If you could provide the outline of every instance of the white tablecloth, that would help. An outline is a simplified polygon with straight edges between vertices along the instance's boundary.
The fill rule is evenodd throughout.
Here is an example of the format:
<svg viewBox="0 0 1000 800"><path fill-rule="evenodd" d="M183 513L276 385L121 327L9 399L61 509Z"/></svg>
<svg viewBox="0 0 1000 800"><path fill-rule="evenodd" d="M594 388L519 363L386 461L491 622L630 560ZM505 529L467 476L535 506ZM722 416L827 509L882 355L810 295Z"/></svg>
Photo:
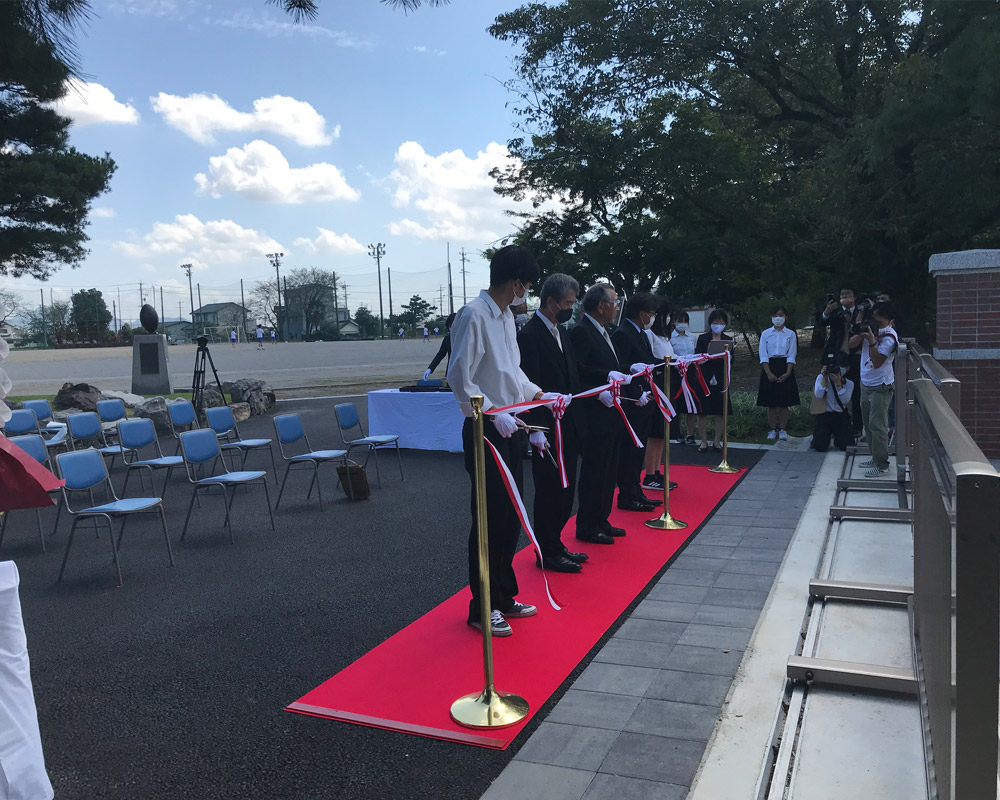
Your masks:
<svg viewBox="0 0 1000 800"><path fill-rule="evenodd" d="M18 594L19 576L13 561L0 562L0 798L7 800L47 800L53 797L53 791L45 770L36 711L30 678L29 662Z"/></svg>
<svg viewBox="0 0 1000 800"><path fill-rule="evenodd" d="M461 434L464 417L452 392L401 392L397 389L376 390L368 393L369 434L395 434L399 436L399 446L403 448L462 452Z"/></svg>

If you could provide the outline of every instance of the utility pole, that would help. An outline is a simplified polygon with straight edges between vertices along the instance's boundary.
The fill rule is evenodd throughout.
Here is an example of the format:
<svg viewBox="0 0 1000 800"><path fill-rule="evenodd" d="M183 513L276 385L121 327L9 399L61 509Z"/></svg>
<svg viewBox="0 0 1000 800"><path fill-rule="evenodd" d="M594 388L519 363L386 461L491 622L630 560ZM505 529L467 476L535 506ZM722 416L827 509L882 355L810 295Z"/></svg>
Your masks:
<svg viewBox="0 0 1000 800"><path fill-rule="evenodd" d="M274 268L276 272L276 284L277 304L275 310L276 323L278 328L278 336L282 336L282 311L281 296L280 259L284 256L283 252L267 254L267 257Z"/></svg>
<svg viewBox="0 0 1000 800"><path fill-rule="evenodd" d="M242 329L244 340L247 340L247 322L243 279L240 279L241 293L242 324Z"/></svg>
<svg viewBox="0 0 1000 800"><path fill-rule="evenodd" d="M388 284L389 305L390 309L390 318L392 318L393 314L392 289L391 288L391 268L387 268Z"/></svg>
<svg viewBox="0 0 1000 800"><path fill-rule="evenodd" d="M449 306L449 313L454 312L454 301L451 264L450 259L450 241L447 244L447 260L448 282Z"/></svg>
<svg viewBox="0 0 1000 800"><path fill-rule="evenodd" d="M48 349L48 345L47 326L45 309L44 304L44 290L40 288L41 306L41 315L43 331L43 344L45 349ZM50 306L51 304L51 294L50 296Z"/></svg>
<svg viewBox="0 0 1000 800"><path fill-rule="evenodd" d="M200 282L197 285L197 290L199 301L199 308L203 308L203 305L200 290ZM204 313L202 315L201 335L204 335Z"/></svg>
<svg viewBox="0 0 1000 800"><path fill-rule="evenodd" d="M115 301L113 300L113 317L116 321L117 315L117 307Z"/></svg>
<svg viewBox="0 0 1000 800"><path fill-rule="evenodd" d="M439 315L443 307L443 287L439 284L439 307L438 305Z"/></svg>
<svg viewBox="0 0 1000 800"><path fill-rule="evenodd" d="M165 324L166 324L164 307L163 288L161 284L160 290L160 304L161 308L160 311L161 320L161 324L165 334Z"/></svg>
<svg viewBox="0 0 1000 800"><path fill-rule="evenodd" d="M287 341L287 333L289 313L289 308L284 308L284 321L285 327L284 336L282 337L282 341ZM287 290L287 276L284 280L284 294L286 307L288 303ZM279 336L282 336L282 332L280 329L280 322L279 324ZM300 292L300 301L302 296Z"/></svg>
<svg viewBox="0 0 1000 800"><path fill-rule="evenodd" d="M340 326L341 324L339 312L339 295L338 280L335 272L332 272L334 285L333 288L334 301L335 321L337 333L339 337Z"/></svg>
<svg viewBox="0 0 1000 800"><path fill-rule="evenodd" d="M117 306L119 315L123 313L123 309L121 300L121 296L120 287L117 287L117 291L118 301ZM121 322L120 318L116 320L117 330L120 333Z"/></svg>
<svg viewBox="0 0 1000 800"><path fill-rule="evenodd" d="M348 301L348 284L344 283L343 285L344 295L344 300L345 312L349 321L350 318L349 308Z"/></svg>
<svg viewBox="0 0 1000 800"><path fill-rule="evenodd" d="M182 301L178 301L178 322L182 322Z"/></svg>
<svg viewBox="0 0 1000 800"><path fill-rule="evenodd" d="M384 312L382 296L381 271L381 258L385 255L386 251L384 243L369 244L369 255L376 260L377 265L378 277L380 312L379 316L380 326L380 337L384 339Z"/></svg>
<svg viewBox="0 0 1000 800"><path fill-rule="evenodd" d="M460 252L462 265L461 274L462 274L463 292L463 305L467 304L466 278L467 270L465 265L467 259L464 246Z"/></svg>
<svg viewBox="0 0 1000 800"><path fill-rule="evenodd" d="M191 312L191 319L192 333L194 333L194 313L192 279L192 264L189 263L181 265L181 269L185 270L189 284L189 288Z"/></svg>
<svg viewBox="0 0 1000 800"><path fill-rule="evenodd" d="M139 282L140 303L140 307L145 304L144 294L143 287L143 282Z"/></svg>

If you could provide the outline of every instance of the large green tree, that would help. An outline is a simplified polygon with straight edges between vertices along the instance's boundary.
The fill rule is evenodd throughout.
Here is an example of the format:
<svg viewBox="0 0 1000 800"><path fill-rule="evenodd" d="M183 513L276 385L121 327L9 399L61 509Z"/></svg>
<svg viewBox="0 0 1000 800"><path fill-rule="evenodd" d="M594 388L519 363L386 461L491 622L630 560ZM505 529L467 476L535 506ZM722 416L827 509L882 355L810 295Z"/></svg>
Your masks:
<svg viewBox="0 0 1000 800"><path fill-rule="evenodd" d="M888 0L593 0L558 4L532 3L498 18L491 33L523 47L509 88L520 98L516 108L522 135L511 141L512 165L496 174L502 194L557 204L524 216L519 239L538 252L543 269L573 271L584 279L607 276L622 290L654 289L696 302L755 306L769 297L818 296L842 279L888 290L918 324L929 304L928 257L937 251L995 244L1000 238L1000 141L995 135L1000 113L996 75L1000 70L1000 8L996 3Z"/></svg>
<svg viewBox="0 0 1000 800"><path fill-rule="evenodd" d="M403 313L397 315L397 319L405 326L415 330L418 326L422 326L426 320L430 317L437 307L432 305L418 295L413 295L407 303L403 304Z"/></svg>
<svg viewBox="0 0 1000 800"><path fill-rule="evenodd" d="M101 291L95 288L73 293L71 300L71 323L75 331L76 337L81 341L103 341L109 338L109 325L113 318L112 313L108 308Z"/></svg>
<svg viewBox="0 0 1000 800"><path fill-rule="evenodd" d="M55 57L52 43L32 35L26 26L21 2L0 2L0 275L29 275L44 280L63 265L75 266L85 256L87 214L92 200L106 191L115 166L109 155L93 158L67 145L68 120L44 105L64 95L68 67Z"/></svg>
<svg viewBox="0 0 1000 800"><path fill-rule="evenodd" d="M339 279L335 272L315 267L292 269L288 274L285 285L292 295L285 300L291 315L302 314L305 335L312 336L325 326L331 317L336 320L339 303Z"/></svg>

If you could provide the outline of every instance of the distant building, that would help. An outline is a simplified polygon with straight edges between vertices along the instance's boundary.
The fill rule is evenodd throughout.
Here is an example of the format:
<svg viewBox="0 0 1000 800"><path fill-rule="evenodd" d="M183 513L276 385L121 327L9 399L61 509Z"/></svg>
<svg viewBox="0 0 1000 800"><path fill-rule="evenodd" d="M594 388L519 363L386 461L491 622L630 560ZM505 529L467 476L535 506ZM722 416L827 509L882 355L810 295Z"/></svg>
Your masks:
<svg viewBox="0 0 1000 800"><path fill-rule="evenodd" d="M213 338L219 338L228 340L229 332L232 328L238 328L242 323L244 316L244 309L238 304L231 302L206 304L193 312L194 336L205 334Z"/></svg>
<svg viewBox="0 0 1000 800"><path fill-rule="evenodd" d="M190 322L183 320L177 320L177 321L162 323L161 328L167 336L170 341L180 343L192 341L195 337L193 335L193 327Z"/></svg>
<svg viewBox="0 0 1000 800"><path fill-rule="evenodd" d="M284 307L287 311L287 319L283 325L287 337L293 339L301 339L309 329L310 335L315 335L322 330L327 333L336 329L349 321L348 310L338 304L338 300L332 288L321 284L312 284L300 287L290 287L283 292Z"/></svg>
<svg viewBox="0 0 1000 800"><path fill-rule="evenodd" d="M351 319L340 325L339 331L341 336L347 338L359 338L361 333L359 326Z"/></svg>
<svg viewBox="0 0 1000 800"><path fill-rule="evenodd" d="M8 321L4 323L0 323L0 338L2 338L8 342L12 342L18 335L18 329L12 326Z"/></svg>

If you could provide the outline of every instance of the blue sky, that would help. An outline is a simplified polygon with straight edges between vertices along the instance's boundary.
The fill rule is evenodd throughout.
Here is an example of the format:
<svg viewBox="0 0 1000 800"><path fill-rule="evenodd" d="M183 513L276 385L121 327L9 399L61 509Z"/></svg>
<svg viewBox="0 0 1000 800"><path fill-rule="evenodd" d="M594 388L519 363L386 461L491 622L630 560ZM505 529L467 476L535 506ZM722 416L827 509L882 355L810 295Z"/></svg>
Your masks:
<svg viewBox="0 0 1000 800"><path fill-rule="evenodd" d="M378 312L378 292L374 261L367 255L367 244L384 241L383 282L386 315L389 311L386 268L392 268L394 311L415 292L437 305L440 285L447 293L446 244L450 241L456 306L461 305L460 247L469 252L468 296L485 285L488 271L479 251L514 225L502 213L515 205L493 193L487 170L503 163L515 120L502 82L511 75L512 46L492 39L486 30L496 16L518 3L463 0L405 15L374 0L323 1L318 19L300 26L262 0L202 3L185 0L93 0L95 16L78 41L86 82L62 101L61 110L74 119L71 144L90 154L109 152L119 165L108 194L98 199L89 232L91 254L80 269L59 271L48 283L0 278L0 286L20 289L36 304L40 287L59 300L73 288L100 287L111 305L120 289L126 320L138 313L140 283L163 288L166 317L189 313L187 283L179 264L193 262L204 302L239 298L239 284L274 277L265 253L284 251L283 269L312 266L336 270L346 278L351 311L362 301Z"/></svg>

